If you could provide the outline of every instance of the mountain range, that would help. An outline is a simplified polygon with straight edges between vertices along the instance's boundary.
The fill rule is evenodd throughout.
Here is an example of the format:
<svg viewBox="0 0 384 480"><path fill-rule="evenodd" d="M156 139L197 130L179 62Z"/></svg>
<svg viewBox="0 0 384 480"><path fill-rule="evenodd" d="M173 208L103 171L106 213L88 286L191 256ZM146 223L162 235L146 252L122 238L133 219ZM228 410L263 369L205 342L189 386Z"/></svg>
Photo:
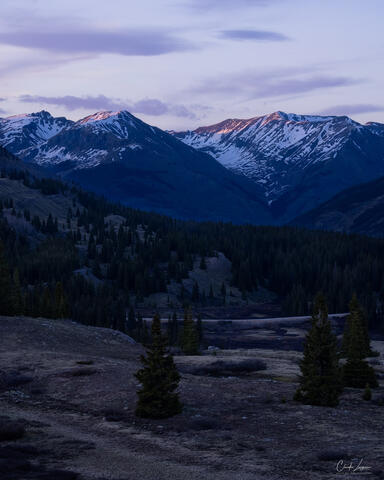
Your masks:
<svg viewBox="0 0 384 480"><path fill-rule="evenodd" d="M256 189L252 181L225 168L211 156L193 149L166 132L146 124L126 111L114 112L99 112L75 122L60 118L54 118L47 112L43 111L38 113L15 116L0 120L0 144L26 162L36 164L52 174L58 174L65 179L76 182L85 188L132 207L158 212L179 218L230 221L236 223L272 223L272 217L265 203L260 189Z"/></svg>
<svg viewBox="0 0 384 480"><path fill-rule="evenodd" d="M372 123L362 125L345 116L316 116L289 114L279 111L268 115L252 118L247 120L231 119L214 125L185 132L172 132L177 138L199 150L210 154L231 171L242 174L253 180L261 188L274 216L281 222L287 221L317 206L345 188L380 177L384 174L384 124Z"/></svg>
<svg viewBox="0 0 384 480"><path fill-rule="evenodd" d="M58 175L113 200L138 208L155 211L179 218L230 221L236 223L275 224L302 222L314 226L323 225L323 220L315 221L318 211L310 212L346 189L384 176L384 124L372 122L362 125L345 116L317 116L289 114L280 111L246 120L229 119L215 125L184 132L166 132L145 123L126 111L95 113L76 122L43 111L0 119L0 144L29 164L37 165L50 174Z"/></svg>

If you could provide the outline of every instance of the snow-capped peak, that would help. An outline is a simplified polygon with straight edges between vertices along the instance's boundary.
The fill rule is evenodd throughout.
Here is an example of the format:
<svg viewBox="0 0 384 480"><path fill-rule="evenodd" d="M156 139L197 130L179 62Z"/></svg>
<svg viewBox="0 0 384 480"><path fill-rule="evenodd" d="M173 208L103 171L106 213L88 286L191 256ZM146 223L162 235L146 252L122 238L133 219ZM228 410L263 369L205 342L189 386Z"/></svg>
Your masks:
<svg viewBox="0 0 384 480"><path fill-rule="evenodd" d="M267 123L270 121L296 122L315 122L313 123L321 122L325 122L329 121L338 117L330 116L310 115L306 115L290 113L286 113L281 111L277 111L270 114L262 116L257 118L263 118L263 123ZM347 117L339 117L340 118L349 118Z"/></svg>
<svg viewBox="0 0 384 480"><path fill-rule="evenodd" d="M91 128L95 132L101 133L102 132L109 132L120 138L127 139L132 128L136 129L141 122L141 121L125 110L119 111L100 111L81 119L75 123L75 128L83 128L81 127Z"/></svg>
<svg viewBox="0 0 384 480"><path fill-rule="evenodd" d="M18 150L38 145L46 141L73 123L63 117L54 118L49 112L43 110L39 112L15 115L4 118L0 120L0 139L2 146L10 148L13 146L13 150Z"/></svg>
<svg viewBox="0 0 384 480"><path fill-rule="evenodd" d="M191 146L211 154L226 167L251 178L262 186L268 199L275 199L286 190L289 181L284 177L293 171L302 172L313 164L326 161L334 156L350 138L352 132L359 132L365 127L345 116L335 116L301 115L277 111L270 114L246 119L229 119L214 125L199 128L194 131L174 133L176 137Z"/></svg>
<svg viewBox="0 0 384 480"><path fill-rule="evenodd" d="M76 122L78 124L82 124L95 122L102 121L115 117L123 116L124 117L131 116L128 111L121 110L119 111L100 111L83 118Z"/></svg>

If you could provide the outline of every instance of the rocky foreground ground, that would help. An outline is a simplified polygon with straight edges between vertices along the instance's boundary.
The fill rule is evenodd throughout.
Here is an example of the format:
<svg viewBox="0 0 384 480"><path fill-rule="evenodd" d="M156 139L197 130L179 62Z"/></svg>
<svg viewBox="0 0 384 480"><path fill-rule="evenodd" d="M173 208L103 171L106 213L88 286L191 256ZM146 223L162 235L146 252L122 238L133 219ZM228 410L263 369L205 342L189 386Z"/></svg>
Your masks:
<svg viewBox="0 0 384 480"><path fill-rule="evenodd" d="M143 348L130 342L130 338L111 330L90 328L67 321L0 317L0 479L5 480L50 479L54 480L129 479L151 480L194 479L205 480L312 479L361 478L384 479L384 395L383 378L370 403L362 400L360 390L346 389L338 408L322 408L301 405L291 400L296 387L300 353L296 351L260 348L249 350L225 350L198 357L177 357L176 361L182 373L180 391L185 407L181 415L167 420L151 421L135 419L134 409L138 384L133 375L139 366L138 358ZM380 376L384 375L383 354L374 361ZM262 337L274 334L264 328L253 333ZM374 342L374 349L384 351L382 342ZM292 327L291 336L305 333Z"/></svg>

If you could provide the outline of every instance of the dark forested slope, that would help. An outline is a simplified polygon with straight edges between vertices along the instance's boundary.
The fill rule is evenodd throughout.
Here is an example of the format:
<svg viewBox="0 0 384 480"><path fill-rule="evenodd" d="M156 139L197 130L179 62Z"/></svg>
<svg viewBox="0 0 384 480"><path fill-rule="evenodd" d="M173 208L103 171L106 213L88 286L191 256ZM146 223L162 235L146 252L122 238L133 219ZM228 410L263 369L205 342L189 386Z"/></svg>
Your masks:
<svg viewBox="0 0 384 480"><path fill-rule="evenodd" d="M1 313L25 313L31 316L62 317L69 316L82 323L120 329L140 338L141 319L134 314L139 312L145 299L155 293L169 294L171 286L178 290L168 308L180 309L190 303L197 309L209 305L224 305L231 300L231 287L243 292L244 303L257 289L264 289L275 294L286 314L306 314L310 309L310 303L317 290L323 290L329 298L330 312L346 312L350 298L355 291L368 312L371 326L383 324L381 305L384 281L384 240L354 235L304 230L296 227L276 227L236 226L224 223L208 223L187 222L110 203L104 199L51 179L37 178L27 172L14 170L1 162L2 170L0 181L7 185L8 193L13 181L12 195L0 191L1 206L0 233L3 250L0 267ZM232 279L221 291L208 291L196 283L191 290L185 287L187 280L197 261L202 272L206 267L206 261L221 253L231 262ZM23 209L18 196L20 191L29 192L34 201ZM52 211L50 205L62 205Z"/></svg>

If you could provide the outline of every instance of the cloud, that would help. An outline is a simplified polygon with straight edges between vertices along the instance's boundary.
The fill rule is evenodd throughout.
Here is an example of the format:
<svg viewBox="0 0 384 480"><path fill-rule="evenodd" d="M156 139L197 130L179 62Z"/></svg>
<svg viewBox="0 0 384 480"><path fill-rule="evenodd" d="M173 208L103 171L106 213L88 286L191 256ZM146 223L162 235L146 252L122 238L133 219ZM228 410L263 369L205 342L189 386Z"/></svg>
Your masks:
<svg viewBox="0 0 384 480"><path fill-rule="evenodd" d="M169 107L163 102L157 99L144 99L136 102L132 105L131 110L137 113L149 114L150 115L160 116L168 113Z"/></svg>
<svg viewBox="0 0 384 480"><path fill-rule="evenodd" d="M57 67L71 63L86 60L94 57L87 55L73 55L69 56L50 54L45 57L41 55L28 55L28 57L24 56L11 60L3 61L0 65L0 76L3 77L15 75L22 75L28 72L32 73L41 72Z"/></svg>
<svg viewBox="0 0 384 480"><path fill-rule="evenodd" d="M18 97L20 101L26 103L32 103L42 105L53 105L63 107L70 111L81 109L94 110L109 110L116 111L126 109L133 113L139 113L152 116L160 116L168 114L173 116L194 119L196 118L195 113L183 105L169 104L157 99L146 98L135 102L131 102L119 99L114 99L103 95L93 96L84 96L82 97L69 95L63 96L51 96L53 97L34 95L22 95Z"/></svg>
<svg viewBox="0 0 384 480"><path fill-rule="evenodd" d="M316 67L301 67L295 68L288 68L276 69L261 71L245 71L240 73L217 77L208 78L199 84L190 88L188 92L203 95L226 95L237 96L249 99L264 98L271 98L302 94L314 91L338 87L348 86L361 83L365 80L352 78L344 76L337 76L318 72Z"/></svg>
<svg viewBox="0 0 384 480"><path fill-rule="evenodd" d="M242 41L251 40L255 41L268 42L278 42L291 40L288 37L280 33L276 32L257 30L252 30L244 29L242 30L225 30L220 32L220 37L227 39Z"/></svg>
<svg viewBox="0 0 384 480"><path fill-rule="evenodd" d="M63 54L118 54L126 56L153 56L189 50L196 48L188 41L161 30L155 29L144 29L116 31L96 30L85 27L81 28L65 27L58 25L56 29L50 29L46 26L38 30L28 26L14 30L0 33L0 44L3 44L31 49L38 49Z"/></svg>
<svg viewBox="0 0 384 480"><path fill-rule="evenodd" d="M358 114L369 113L380 112L384 111L384 104L383 106L371 104L352 104L350 105L339 105L327 108L318 112L318 114L325 115L334 115L338 116Z"/></svg>
<svg viewBox="0 0 384 480"><path fill-rule="evenodd" d="M8 113L7 112L7 111L1 108L0 109L0 115ZM7 100L8 99L0 97L0 102L3 102Z"/></svg>
<svg viewBox="0 0 384 480"><path fill-rule="evenodd" d="M188 0L189 7L198 10L212 10L216 9L220 10L227 9L234 9L256 7L266 7L278 2L279 0L220 0Z"/></svg>
<svg viewBox="0 0 384 480"><path fill-rule="evenodd" d="M69 95L63 96L53 96L53 97L33 95L20 95L19 100L24 103L33 103L47 105L52 105L64 107L68 110L86 109L101 110L119 110L127 107L127 105L123 102L114 100L103 95L78 97Z"/></svg>

